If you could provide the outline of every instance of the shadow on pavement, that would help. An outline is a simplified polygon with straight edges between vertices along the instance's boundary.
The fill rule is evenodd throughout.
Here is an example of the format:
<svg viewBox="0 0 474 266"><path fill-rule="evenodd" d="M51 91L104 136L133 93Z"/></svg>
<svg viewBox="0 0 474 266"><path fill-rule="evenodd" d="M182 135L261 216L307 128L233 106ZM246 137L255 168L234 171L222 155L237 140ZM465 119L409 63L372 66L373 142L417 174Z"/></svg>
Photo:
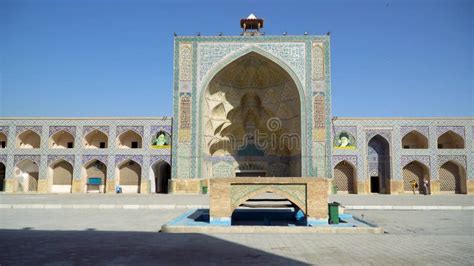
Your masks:
<svg viewBox="0 0 474 266"><path fill-rule="evenodd" d="M234 264L295 265L308 265L301 262L217 238L209 235L199 234L172 234L149 232L130 232L96 231L92 228L82 231L49 231L33 230L29 227L22 230L0 230L0 265L25 264L29 265L48 264L64 264L68 265L75 264L101 265L108 264L125 264L129 265L146 264L168 265L207 264L223 265Z"/></svg>

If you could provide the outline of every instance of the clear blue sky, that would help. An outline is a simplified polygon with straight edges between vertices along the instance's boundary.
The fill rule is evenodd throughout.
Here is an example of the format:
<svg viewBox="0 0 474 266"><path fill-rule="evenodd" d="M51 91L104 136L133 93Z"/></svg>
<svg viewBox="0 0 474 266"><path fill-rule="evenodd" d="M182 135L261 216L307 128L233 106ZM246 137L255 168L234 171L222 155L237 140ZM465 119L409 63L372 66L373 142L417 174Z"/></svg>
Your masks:
<svg viewBox="0 0 474 266"><path fill-rule="evenodd" d="M85 1L81 0L47 1L0 0L0 116L151 116L172 115L172 82L173 32L183 35L193 35L200 31L204 35L215 35L219 32L229 35L239 35L239 19L253 13L265 19L265 31L267 35L280 35L284 30L292 34L302 34L305 30L312 34L324 34L331 30L332 62L333 116L474 116L473 76L474 46L474 0L418 1L414 0L330 1L145 1L141 0L119 1L106 0Z"/></svg>

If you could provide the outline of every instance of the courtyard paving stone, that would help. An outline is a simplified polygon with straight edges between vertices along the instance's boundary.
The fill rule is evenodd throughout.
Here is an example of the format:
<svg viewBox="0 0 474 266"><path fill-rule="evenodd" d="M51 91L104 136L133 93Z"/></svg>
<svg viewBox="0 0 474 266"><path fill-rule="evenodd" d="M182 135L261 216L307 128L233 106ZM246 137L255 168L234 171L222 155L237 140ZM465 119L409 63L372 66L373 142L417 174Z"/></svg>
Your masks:
<svg viewBox="0 0 474 266"><path fill-rule="evenodd" d="M381 235L339 234L335 235L319 234L168 234L157 232L162 225L185 210L129 210L59 209L53 210L7 209L1 211L0 228L0 265L35 264L69 265L76 264L117 264L122 265L129 264L140 265L149 264L172 265L232 265L243 264L270 265L345 264L378 265L383 264L404 265L472 265L474 261L474 213L469 211L352 211L356 215L363 215L366 220L377 223L386 229L386 233Z"/></svg>

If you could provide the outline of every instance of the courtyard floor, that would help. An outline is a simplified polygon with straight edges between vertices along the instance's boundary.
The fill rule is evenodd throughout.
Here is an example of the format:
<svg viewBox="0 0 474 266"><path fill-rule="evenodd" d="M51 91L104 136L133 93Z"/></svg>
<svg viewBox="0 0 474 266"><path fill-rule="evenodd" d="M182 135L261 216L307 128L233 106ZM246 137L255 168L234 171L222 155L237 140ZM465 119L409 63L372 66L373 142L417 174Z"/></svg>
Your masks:
<svg viewBox="0 0 474 266"><path fill-rule="evenodd" d="M171 234L159 233L161 225L184 212L187 208L159 209L10 209L0 209L0 265L25 264L29 265L46 264L54 265L95 264L135 264L223 265L250 264L273 265L344 264L378 265L382 264L403 264L470 265L474 264L474 211L435 211L353 210L348 212L383 227L385 234ZM91 198L86 195L5 195L0 195L0 204L25 203L46 201L51 204L70 200L71 203L93 204L97 201L118 204L153 204L180 204L184 206L194 204L207 204L207 196L148 195L117 195L95 195ZM401 196L398 200L386 195L368 196L336 195L339 201L350 200L352 205L357 201L365 205L365 201L383 203L416 204L421 197L424 205L431 203L438 205L472 204L472 196L453 195L425 197L418 196Z"/></svg>
<svg viewBox="0 0 474 266"><path fill-rule="evenodd" d="M52 207L57 207L77 205L82 205L86 208L101 205L118 206L122 205L155 206L164 206L168 208L190 208L208 206L209 202L209 195L187 195L165 194L98 194L94 193L88 194L14 194L0 193L0 208L10 208L11 205L22 206L43 204ZM344 205L353 206L474 206L474 196L470 195L449 194L443 195L430 195L426 196L422 195L405 194L399 195L385 195L381 194L365 195L339 194L329 196L329 201L337 201Z"/></svg>

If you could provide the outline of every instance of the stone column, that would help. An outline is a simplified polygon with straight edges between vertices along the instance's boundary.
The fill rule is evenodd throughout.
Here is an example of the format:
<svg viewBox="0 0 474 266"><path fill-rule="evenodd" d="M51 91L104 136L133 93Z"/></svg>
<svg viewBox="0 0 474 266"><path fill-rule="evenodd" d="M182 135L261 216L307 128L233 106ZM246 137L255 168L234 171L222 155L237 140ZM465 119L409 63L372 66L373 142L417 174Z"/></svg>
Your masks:
<svg viewBox="0 0 474 266"><path fill-rule="evenodd" d="M211 179L210 182L212 189L210 195L210 223L214 225L231 225L231 217L232 213L230 197L230 183L217 179Z"/></svg>
<svg viewBox="0 0 474 266"><path fill-rule="evenodd" d="M324 224L328 224L328 197L329 181L326 179L318 178L307 183L307 192L306 196L307 206L307 221L308 225Z"/></svg>

